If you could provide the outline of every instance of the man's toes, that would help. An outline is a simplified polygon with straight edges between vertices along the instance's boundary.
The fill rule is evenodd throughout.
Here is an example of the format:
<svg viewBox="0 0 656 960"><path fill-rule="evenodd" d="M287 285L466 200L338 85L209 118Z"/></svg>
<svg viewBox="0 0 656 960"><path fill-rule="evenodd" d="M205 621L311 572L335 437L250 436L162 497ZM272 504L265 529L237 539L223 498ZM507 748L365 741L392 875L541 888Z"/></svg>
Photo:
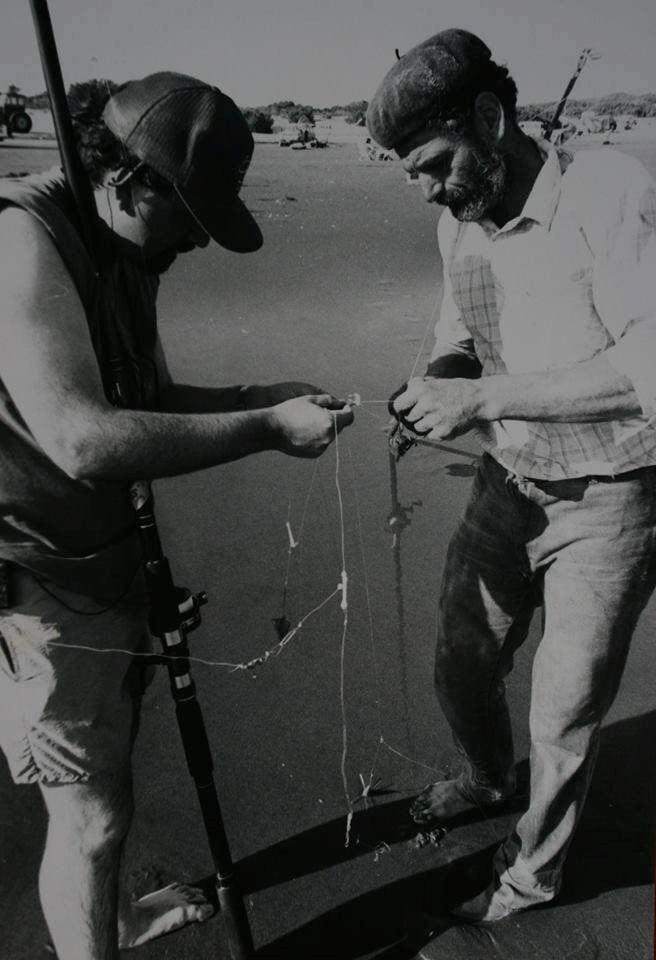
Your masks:
<svg viewBox="0 0 656 960"><path fill-rule="evenodd" d="M423 805L413 805L410 809L410 814L413 821L420 824L429 822L435 819L435 815L429 806L421 804Z"/></svg>
<svg viewBox="0 0 656 960"><path fill-rule="evenodd" d="M210 918L214 912L213 906L209 903L205 902L206 903L190 905L184 909L187 911L187 922L202 922Z"/></svg>
<svg viewBox="0 0 656 960"><path fill-rule="evenodd" d="M430 819L432 815L432 795L434 785L430 785L416 797L410 806L409 811L413 820L420 822L426 819Z"/></svg>
<svg viewBox="0 0 656 960"><path fill-rule="evenodd" d="M204 903L208 901L200 888L182 884L178 884L176 888L176 893L182 897L188 902L193 903Z"/></svg>

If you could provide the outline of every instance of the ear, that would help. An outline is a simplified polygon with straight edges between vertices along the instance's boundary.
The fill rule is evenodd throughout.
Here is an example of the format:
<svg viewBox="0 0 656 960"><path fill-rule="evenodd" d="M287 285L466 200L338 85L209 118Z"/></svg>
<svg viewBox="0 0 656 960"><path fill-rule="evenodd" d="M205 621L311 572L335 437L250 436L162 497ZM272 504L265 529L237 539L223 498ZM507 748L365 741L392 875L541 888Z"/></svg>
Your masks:
<svg viewBox="0 0 656 960"><path fill-rule="evenodd" d="M506 125L505 116L502 104L496 95L487 91L479 94L474 103L474 123L478 134L498 145L503 140Z"/></svg>

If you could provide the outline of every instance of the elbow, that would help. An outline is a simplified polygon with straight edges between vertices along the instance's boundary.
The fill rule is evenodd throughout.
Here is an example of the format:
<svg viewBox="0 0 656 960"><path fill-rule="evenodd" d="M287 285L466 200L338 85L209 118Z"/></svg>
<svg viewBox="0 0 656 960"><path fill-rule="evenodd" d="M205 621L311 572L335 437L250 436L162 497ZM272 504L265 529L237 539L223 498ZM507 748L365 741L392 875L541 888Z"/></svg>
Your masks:
<svg viewBox="0 0 656 960"><path fill-rule="evenodd" d="M100 422L93 423L86 422L64 425L52 432L42 445L45 452L55 464L60 469L70 478L77 481L90 481L102 479L109 475L109 452L107 446L102 440L103 433Z"/></svg>
<svg viewBox="0 0 656 960"><path fill-rule="evenodd" d="M88 481L101 479L104 471L101 459L95 449L93 444L81 438L76 439L67 437L57 440L49 454L54 463L72 480L81 481Z"/></svg>

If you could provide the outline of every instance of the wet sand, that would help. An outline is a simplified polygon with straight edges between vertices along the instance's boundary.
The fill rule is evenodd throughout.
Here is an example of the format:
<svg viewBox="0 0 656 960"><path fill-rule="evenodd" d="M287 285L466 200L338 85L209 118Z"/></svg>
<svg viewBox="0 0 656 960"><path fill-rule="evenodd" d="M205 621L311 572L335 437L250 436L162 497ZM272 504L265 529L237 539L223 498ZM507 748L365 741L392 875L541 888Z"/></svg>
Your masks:
<svg viewBox="0 0 656 960"><path fill-rule="evenodd" d="M373 771L371 810L358 800L350 847L345 847L346 804L340 768L343 741L340 663L343 616L337 597L311 618L283 652L253 672L197 666L194 672L216 762L216 776L232 850L239 867L256 944L266 957L365 958L406 937L398 956L462 958L645 960L651 957L651 845L654 798L652 651L656 606L652 601L639 626L620 694L607 720L591 794L568 863L564 892L555 906L494 926L492 935L450 926L440 918L458 891L459 872L487 854L517 818L517 808L503 816L462 820L437 844L420 845L407 817L407 799L427 782L457 766L457 757L434 698L431 682L435 605L446 545L467 496L476 450L463 438L441 450L414 448L398 465L398 498L409 520L395 552L389 522L392 503L383 400L411 372L432 314L441 274L434 242L435 215L396 165L358 162L355 144L297 152L259 145L243 196L262 224L266 246L256 255L240 257L214 247L181 258L163 281L160 299L161 328L175 378L210 384L303 379L343 396L357 390L365 402L339 443L339 483L343 499L349 606L344 662L348 793L355 799ZM316 465L268 453L197 475L157 484L160 522L177 581L210 594L202 628L191 637L194 656L243 663L276 645L273 619L284 613L293 625L334 591L342 572L335 447ZM137 814L125 857L129 883L144 886L154 877L209 878L211 865L178 738L164 673L148 692L135 758ZM45 824L37 790L12 787L3 764L0 768L0 906L1 956L17 960L45 957L46 932L37 902L36 870ZM216 919L143 947L138 955L155 960L226 957L221 920ZM516 659L508 688L521 776L526 781L528 687L536 630ZM48 167L54 152L31 149L28 156L0 151L0 172ZM656 174L656 149L630 146ZM288 555L287 520L299 545L292 553L283 605Z"/></svg>

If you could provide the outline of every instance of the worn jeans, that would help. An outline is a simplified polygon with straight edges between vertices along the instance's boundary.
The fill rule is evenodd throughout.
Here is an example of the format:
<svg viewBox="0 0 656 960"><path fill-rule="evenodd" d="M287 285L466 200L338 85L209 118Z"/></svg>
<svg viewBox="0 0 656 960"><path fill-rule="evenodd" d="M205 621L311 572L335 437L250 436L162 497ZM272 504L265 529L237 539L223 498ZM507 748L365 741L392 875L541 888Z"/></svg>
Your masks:
<svg viewBox="0 0 656 960"><path fill-rule="evenodd" d="M601 722L617 693L633 631L656 583L656 468L648 468L625 480L580 479L546 482L515 477L486 454L479 468L466 512L449 548L440 600L435 677L439 700L458 744L470 764L466 779L494 791L507 789L515 782L512 736L503 680L512 667L514 652L527 635L532 592L541 587L544 605L543 633L533 664L530 716L530 805L496 857L496 871L522 904L549 899L558 891L562 865L586 796L596 756Z"/></svg>

